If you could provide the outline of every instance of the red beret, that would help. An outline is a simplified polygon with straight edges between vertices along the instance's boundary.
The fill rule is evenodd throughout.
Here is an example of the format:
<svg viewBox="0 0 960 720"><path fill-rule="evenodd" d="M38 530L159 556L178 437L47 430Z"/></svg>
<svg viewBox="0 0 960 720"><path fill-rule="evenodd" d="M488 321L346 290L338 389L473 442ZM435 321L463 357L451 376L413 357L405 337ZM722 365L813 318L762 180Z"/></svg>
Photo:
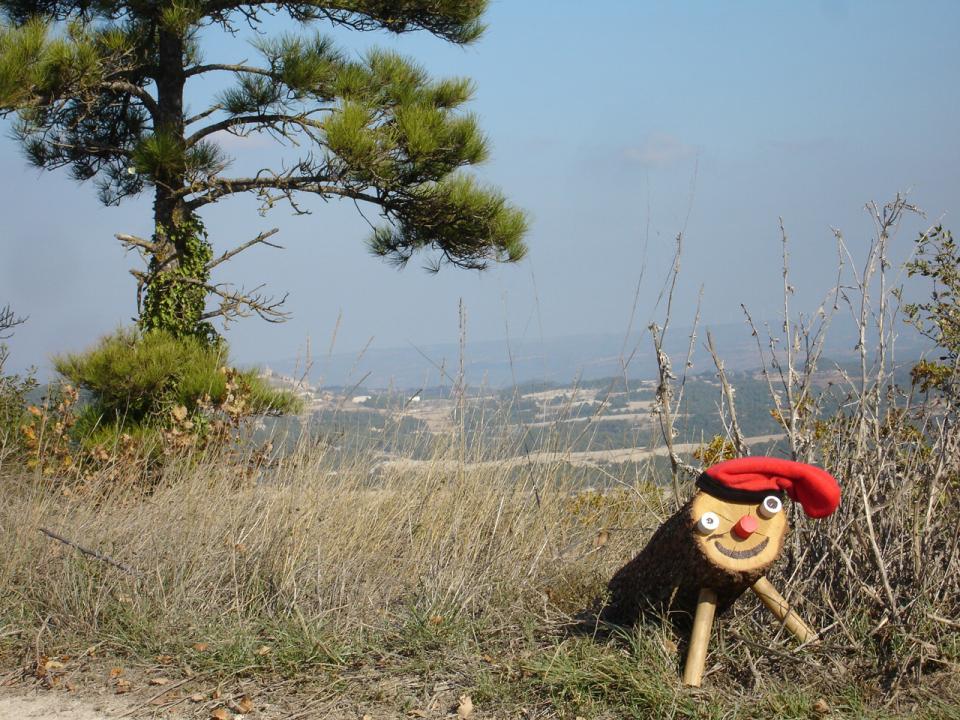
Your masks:
<svg viewBox="0 0 960 720"><path fill-rule="evenodd" d="M698 478L697 485L706 492L730 500L758 500L772 492L785 492L793 500L800 503L808 516L816 518L827 517L839 506L841 494L840 488L835 478L822 469L811 465L773 457L745 457L727 461L711 466Z"/></svg>

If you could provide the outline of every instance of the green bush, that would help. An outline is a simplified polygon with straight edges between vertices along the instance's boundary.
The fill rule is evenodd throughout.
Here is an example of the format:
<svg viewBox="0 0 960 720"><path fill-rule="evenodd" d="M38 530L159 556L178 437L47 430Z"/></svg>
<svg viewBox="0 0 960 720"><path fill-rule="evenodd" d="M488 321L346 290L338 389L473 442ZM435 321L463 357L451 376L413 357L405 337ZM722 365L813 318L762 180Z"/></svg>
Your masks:
<svg viewBox="0 0 960 720"><path fill-rule="evenodd" d="M938 225L920 235L917 240L914 258L905 265L909 276L920 276L932 280L933 287L927 302L906 304L904 308L906 320L933 342L940 354L937 360L924 359L912 369L912 382L924 392L932 389L955 396L960 392L958 373L960 366L960 250L950 231Z"/></svg>
<svg viewBox="0 0 960 720"><path fill-rule="evenodd" d="M152 435L155 430L178 430L201 436L210 430L216 420L235 425L242 418L265 413L279 414L299 410L299 400L291 393L272 389L252 371L238 371L229 367L225 344L210 345L195 337L176 337L164 331L121 330L102 339L86 352L55 357L54 366L58 372L89 395L90 401L81 412L76 424L77 435L87 444L95 444L121 433L136 436Z"/></svg>
<svg viewBox="0 0 960 720"><path fill-rule="evenodd" d="M25 376L15 375L5 375L3 366L6 358L4 346L0 345L0 460L10 455L19 452L22 448L21 426L27 416L27 408L30 396L35 390L37 386L36 380L30 375Z"/></svg>

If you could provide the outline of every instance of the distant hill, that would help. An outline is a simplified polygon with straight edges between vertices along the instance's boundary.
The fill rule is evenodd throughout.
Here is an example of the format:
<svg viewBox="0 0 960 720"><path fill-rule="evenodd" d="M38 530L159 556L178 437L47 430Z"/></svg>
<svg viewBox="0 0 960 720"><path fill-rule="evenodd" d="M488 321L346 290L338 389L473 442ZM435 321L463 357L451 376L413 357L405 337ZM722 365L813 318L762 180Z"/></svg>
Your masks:
<svg viewBox="0 0 960 720"><path fill-rule="evenodd" d="M467 385L501 388L524 382L539 381L566 384L578 378L586 380L623 375L625 364L628 378L649 379L656 376L656 360L649 332L631 337L625 344L623 336L604 334L549 338L541 342L528 340L467 341L464 356L464 374ZM309 383L323 386L411 389L453 384L459 373L460 363L458 343L435 345L379 348L374 345L362 353L338 353L314 357L308 373L305 358L263 358L254 363L282 374L301 376L306 372ZM709 326L718 350L727 368L733 371L757 368L761 363L757 342L744 323ZM856 358L857 335L853 323L845 318L836 318L830 330L824 354L830 361L845 364ZM682 369L690 340L691 327L671 327L666 337L665 348L677 370ZM711 372L714 366L705 347L707 326L697 330L691 373ZM907 359L919 357L925 347L920 337L908 327L903 327L896 357ZM761 337L762 346L767 349L770 341Z"/></svg>

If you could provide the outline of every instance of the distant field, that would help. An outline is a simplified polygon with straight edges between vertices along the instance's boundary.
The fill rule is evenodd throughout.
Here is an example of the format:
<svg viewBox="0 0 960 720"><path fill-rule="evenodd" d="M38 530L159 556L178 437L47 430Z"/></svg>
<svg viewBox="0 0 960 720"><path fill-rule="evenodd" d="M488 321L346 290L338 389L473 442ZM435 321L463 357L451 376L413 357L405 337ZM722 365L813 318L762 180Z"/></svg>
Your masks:
<svg viewBox="0 0 960 720"><path fill-rule="evenodd" d="M540 451L527 454L490 460L462 463L453 459L441 461L444 469L448 471L461 467L468 470L476 470L486 468L513 467L531 464L544 464L553 465L563 463L578 467L592 467L602 464L636 463L667 455L668 451L665 446L653 448L628 448L590 451L548 452ZM397 458L382 462L377 466L386 469L413 469L427 467L436 467L437 460L419 460L408 458ZM786 436L782 433L745 438L747 445L752 446L770 444L783 440ZM701 443L680 443L673 446L676 453L688 455L699 447Z"/></svg>
<svg viewBox="0 0 960 720"><path fill-rule="evenodd" d="M362 388L335 390L300 387L307 400L307 409L299 424L321 434L336 435L349 428L353 445L378 446L393 460L398 455L422 461L432 454L425 450L439 439L452 437L465 429L470 446L515 447L526 459L537 458L536 462L552 462L559 446L570 462L581 463L641 461L662 453L655 446L662 441L655 413L653 381L631 381L625 386L622 378L602 378L585 385L520 388L497 391L467 391L462 401L453 396L450 388L381 391ZM721 413L720 385L711 373L686 379L680 412L676 418L677 441L688 453L701 443L726 432ZM776 440L782 430L772 416L768 384L752 371L731 375L738 402L738 417L743 433L761 443ZM274 376L272 380L283 387L283 380ZM368 398L362 402L353 402L354 398Z"/></svg>

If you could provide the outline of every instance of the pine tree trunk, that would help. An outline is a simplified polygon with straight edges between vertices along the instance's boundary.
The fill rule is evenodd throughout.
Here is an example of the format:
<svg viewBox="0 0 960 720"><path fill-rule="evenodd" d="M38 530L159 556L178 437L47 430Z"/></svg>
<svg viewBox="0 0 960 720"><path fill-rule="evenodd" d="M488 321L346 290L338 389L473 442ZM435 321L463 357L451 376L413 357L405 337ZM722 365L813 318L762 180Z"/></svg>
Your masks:
<svg viewBox="0 0 960 720"><path fill-rule="evenodd" d="M161 23L161 28L158 32L158 63L156 80L159 115L156 120L155 132L159 135L165 135L182 145L184 133L183 96L186 78L183 66L185 46L184 37L163 27ZM162 241L172 246L170 250L178 254L181 248L176 246L175 231L184 219L184 209L175 194L185 183L184 162L179 161L162 167L155 178L155 196L154 211L157 234ZM179 257L174 257L168 268L179 265Z"/></svg>
<svg viewBox="0 0 960 720"><path fill-rule="evenodd" d="M688 626L694 617L700 590L706 586L717 594L716 613L721 614L765 572L765 568L744 572L733 571L717 566L701 552L694 538L696 523L691 513L692 499L660 526L643 550L615 574L608 585L610 599L602 614L605 621L623 625L633 625L643 615L654 619L665 618L680 626Z"/></svg>
<svg viewBox="0 0 960 720"><path fill-rule="evenodd" d="M199 220L191 213L178 193L186 184L183 99L186 78L184 69L185 39L182 34L162 28L158 32L158 65L156 69L157 101L159 112L154 133L167 137L179 146L176 157L159 168L154 179L155 185L154 217L155 227L153 238L156 250L150 262L147 291L139 323L145 329L162 329L178 336L197 335L210 339L216 336L210 326L202 321L207 291L203 286L209 274L205 266L212 256L212 251Z"/></svg>

